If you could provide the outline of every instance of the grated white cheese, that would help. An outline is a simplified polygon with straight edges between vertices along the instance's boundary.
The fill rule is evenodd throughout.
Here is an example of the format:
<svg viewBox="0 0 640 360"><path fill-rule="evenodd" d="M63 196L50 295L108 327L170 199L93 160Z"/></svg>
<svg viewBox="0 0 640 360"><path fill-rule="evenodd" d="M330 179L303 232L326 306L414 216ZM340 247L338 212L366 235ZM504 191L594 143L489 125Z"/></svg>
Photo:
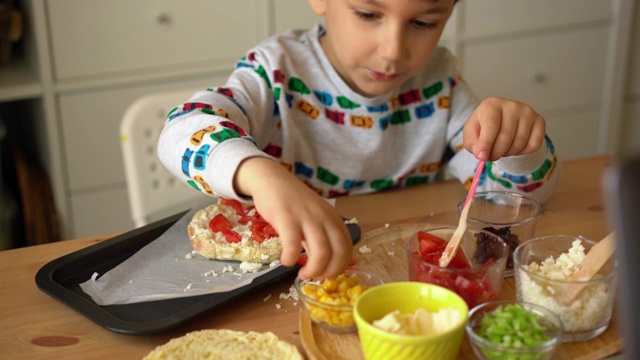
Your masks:
<svg viewBox="0 0 640 360"><path fill-rule="evenodd" d="M240 270L244 273L255 273L259 272L262 268L263 264L259 263L246 262L242 262L239 266Z"/></svg>
<svg viewBox="0 0 640 360"><path fill-rule="evenodd" d="M265 302L271 298L273 296L270 294L266 296L263 300Z"/></svg>
<svg viewBox="0 0 640 360"><path fill-rule="evenodd" d="M344 223L348 225L351 224L358 224L358 220L354 217L348 220L345 220Z"/></svg>
<svg viewBox="0 0 640 360"><path fill-rule="evenodd" d="M372 249L365 245L364 245L359 248L359 252L362 254L370 254L372 251Z"/></svg>
<svg viewBox="0 0 640 360"><path fill-rule="evenodd" d="M293 299L297 301L298 299L299 301L299 297L294 285L293 285L289 288L289 292L287 293L282 293L279 295L279 299L289 300Z"/></svg>
<svg viewBox="0 0 640 360"><path fill-rule="evenodd" d="M188 286L183 290L185 292L191 290L193 288L193 284L189 283L191 284L186 285Z"/></svg>
<svg viewBox="0 0 640 360"><path fill-rule="evenodd" d="M212 276L216 277L220 275L214 270L213 270L206 272L200 275L207 277Z"/></svg>

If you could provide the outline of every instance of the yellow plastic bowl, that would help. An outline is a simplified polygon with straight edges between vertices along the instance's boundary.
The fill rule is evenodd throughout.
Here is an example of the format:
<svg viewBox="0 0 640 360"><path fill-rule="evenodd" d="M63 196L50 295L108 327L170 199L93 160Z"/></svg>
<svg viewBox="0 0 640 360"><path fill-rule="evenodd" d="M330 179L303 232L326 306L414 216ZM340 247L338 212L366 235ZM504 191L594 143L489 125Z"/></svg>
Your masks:
<svg viewBox="0 0 640 360"><path fill-rule="evenodd" d="M377 359L391 359L395 360L416 359L456 359L463 339L469 310L465 301L457 294L443 287L437 285L419 282L406 281L383 284L366 290L355 303L354 315L364 356L366 360ZM459 323L453 325L449 331L433 335L421 335L413 336L393 334L372 326L372 322L395 310L405 314L413 314L419 307L431 312L437 312L441 309L454 307L461 314Z"/></svg>

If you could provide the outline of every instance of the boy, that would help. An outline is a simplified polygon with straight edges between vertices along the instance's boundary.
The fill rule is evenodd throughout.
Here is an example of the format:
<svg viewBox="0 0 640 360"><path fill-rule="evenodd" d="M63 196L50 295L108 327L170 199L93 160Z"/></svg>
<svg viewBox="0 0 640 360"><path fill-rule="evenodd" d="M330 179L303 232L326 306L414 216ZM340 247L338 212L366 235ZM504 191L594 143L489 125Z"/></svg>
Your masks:
<svg viewBox="0 0 640 360"><path fill-rule="evenodd" d="M293 31L267 40L248 52L224 86L195 93L188 102L174 109L169 115L158 145L158 153L165 166L178 177L213 195L253 202L258 210L279 234L283 245L281 263L292 267L303 247L308 254L308 262L299 272L300 277L331 278L344 271L351 257L352 246L343 218L322 198L364 193L432 181L445 164L452 174L465 183L473 174L479 160L488 161L480 190L508 188L513 191L525 191L542 202L548 198L555 186L559 171L550 171L549 164L557 164L550 140L545 137L545 120L527 105L507 99L490 98L478 103L455 69L455 60L449 51L436 47L454 5L454 0L308 0L314 11L325 18L326 27L319 25L308 31ZM197 163L190 158L199 152Z"/></svg>

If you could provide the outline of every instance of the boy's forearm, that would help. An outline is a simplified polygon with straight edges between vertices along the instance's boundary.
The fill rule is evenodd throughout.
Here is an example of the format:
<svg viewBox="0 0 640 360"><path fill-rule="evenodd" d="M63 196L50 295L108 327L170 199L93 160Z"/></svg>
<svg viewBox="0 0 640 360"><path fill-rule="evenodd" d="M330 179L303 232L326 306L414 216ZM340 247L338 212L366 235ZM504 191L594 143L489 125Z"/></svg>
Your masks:
<svg viewBox="0 0 640 360"><path fill-rule="evenodd" d="M235 174L233 184L236 191L240 196L252 197L256 186L264 186L264 180L285 170L278 163L271 159L263 157L252 157L242 161Z"/></svg>

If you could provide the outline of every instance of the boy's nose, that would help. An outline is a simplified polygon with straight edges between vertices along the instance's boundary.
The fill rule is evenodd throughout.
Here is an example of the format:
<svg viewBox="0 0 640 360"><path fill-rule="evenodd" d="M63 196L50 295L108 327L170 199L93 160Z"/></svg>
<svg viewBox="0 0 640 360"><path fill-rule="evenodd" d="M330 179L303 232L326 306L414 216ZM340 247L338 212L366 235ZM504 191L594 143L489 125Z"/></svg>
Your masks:
<svg viewBox="0 0 640 360"><path fill-rule="evenodd" d="M378 52L380 56L386 60L393 61L397 61L401 59L406 56L406 41L402 29L386 28L383 32L378 45Z"/></svg>

